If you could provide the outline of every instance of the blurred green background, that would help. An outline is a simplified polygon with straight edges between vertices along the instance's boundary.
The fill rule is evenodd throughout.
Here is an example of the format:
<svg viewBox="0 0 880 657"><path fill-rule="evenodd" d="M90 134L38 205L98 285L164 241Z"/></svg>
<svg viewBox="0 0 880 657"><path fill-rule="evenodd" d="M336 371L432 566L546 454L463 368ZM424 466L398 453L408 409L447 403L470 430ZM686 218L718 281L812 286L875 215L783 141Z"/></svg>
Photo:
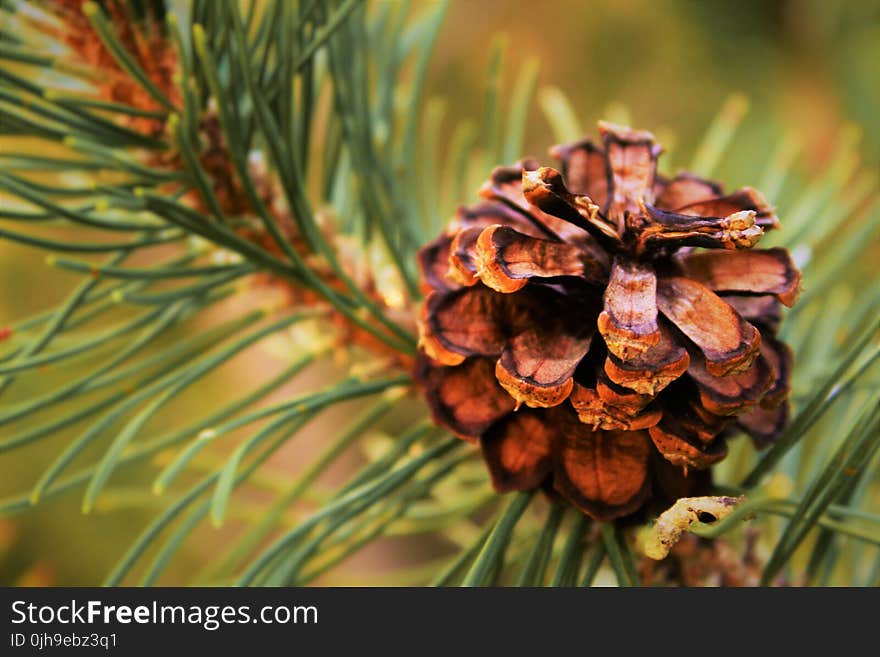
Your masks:
<svg viewBox="0 0 880 657"><path fill-rule="evenodd" d="M538 88L557 87L573 102L581 125L591 130L598 118L630 116L634 126L653 130L669 144L671 153L660 165L665 172L683 166L711 119L728 96L739 91L749 99L750 110L734 151L761 171L781 134L793 133L804 145L797 164L805 175L820 176L844 125L852 122L861 129L863 159L874 169L880 154L880 1L831 2L816 0L706 2L694 0L544 0L453 0L430 69L427 98L442 99L445 128L467 118L478 120L483 115L490 46L496 33L507 39L502 81L508 95L519 66L534 58L540 66ZM40 511L0 521L0 584L92 584L100 580L152 511L149 504L134 512L128 506L83 517L78 511L79 499L74 495L49 502ZM78 279L44 266L43 253L0 241L0 327L57 303ZM0 454L0 497L26 491L69 433L40 444L37 448ZM554 136L536 101L530 114L526 153L544 158ZM227 381L215 378L184 404L201 404L252 368L272 367L268 354L265 362L235 363L225 369ZM176 567L180 571L212 551L220 535L206 531L191 545ZM729 180L730 187L755 180ZM416 0L414 11L431 0Z"/></svg>
<svg viewBox="0 0 880 657"><path fill-rule="evenodd" d="M507 81L513 80L514 67L535 56L540 66L539 85L557 85L572 101L584 126L592 131L595 121L616 105L628 107L634 124L657 131L667 129L677 137L676 149L688 154L725 98L736 91L746 94L751 102L750 129L740 133L752 143L757 160L765 160L772 138L782 130L794 130L808 145L806 161L819 168L843 122L852 120L863 128L866 159L876 163L880 157L880 8L878 0L749 0L727 1L673 0L551 0L539 3L513 0L459 0L452 4L432 67L433 91L448 98L451 114L481 114L489 45L495 33L505 33L508 42ZM545 145L552 140L548 127L535 110L526 143L535 155L544 155Z"/></svg>

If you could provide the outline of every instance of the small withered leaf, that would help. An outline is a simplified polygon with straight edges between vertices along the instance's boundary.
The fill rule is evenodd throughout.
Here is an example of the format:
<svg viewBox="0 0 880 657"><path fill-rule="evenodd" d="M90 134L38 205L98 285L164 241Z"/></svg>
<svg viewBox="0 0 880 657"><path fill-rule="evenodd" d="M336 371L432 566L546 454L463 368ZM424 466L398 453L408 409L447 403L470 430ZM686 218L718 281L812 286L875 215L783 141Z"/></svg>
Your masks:
<svg viewBox="0 0 880 657"><path fill-rule="evenodd" d="M656 560L663 560L679 540L684 532L697 522L716 522L730 515L743 498L739 497L712 497L706 496L681 498L675 504L660 515L652 526L646 528L639 534L638 541L642 551L647 557Z"/></svg>
<svg viewBox="0 0 880 657"><path fill-rule="evenodd" d="M706 358L706 368L713 376L721 376L742 371L748 368L758 353L760 345L760 335L757 329L737 314L732 307L701 283L687 278L677 276L660 278L658 284L657 302L660 311L700 348Z"/></svg>
<svg viewBox="0 0 880 657"><path fill-rule="evenodd" d="M759 294L771 294L788 307L794 304L799 293L801 278L801 274L784 248L767 249L743 251L718 251L694 253L688 254L679 259L679 263L684 276L699 281L714 291L723 292L745 292Z"/></svg>
<svg viewBox="0 0 880 657"><path fill-rule="evenodd" d="M653 268L646 264L618 257L613 262L611 274L604 296L604 308L598 319L598 327L610 352L622 361L627 361L643 355L660 342L661 337L657 317L658 312L656 295L657 281Z"/></svg>

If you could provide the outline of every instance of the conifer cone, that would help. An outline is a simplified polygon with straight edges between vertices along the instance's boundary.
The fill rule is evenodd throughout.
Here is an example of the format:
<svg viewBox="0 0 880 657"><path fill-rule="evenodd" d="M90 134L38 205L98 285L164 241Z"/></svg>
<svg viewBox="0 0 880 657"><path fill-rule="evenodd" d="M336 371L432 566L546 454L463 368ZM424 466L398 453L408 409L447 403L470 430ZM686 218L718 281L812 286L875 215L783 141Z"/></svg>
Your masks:
<svg viewBox="0 0 880 657"><path fill-rule="evenodd" d="M789 306L797 299L801 276L785 249L753 249L765 231L780 226L773 210L758 191L746 187L726 195L719 184L685 172L666 179L655 172L660 149L651 133L600 122L601 146L586 140L552 149L562 171L525 160L512 167L497 168L481 191L484 203L460 209L451 227L418 253L426 297L420 321L420 352L415 371L437 423L480 446L496 489L501 492L545 486L596 519L608 520L633 514L652 501L666 501L692 493L708 479L699 473L726 457L725 437L740 428L762 446L777 437L786 425L792 354L776 337L781 304Z"/></svg>

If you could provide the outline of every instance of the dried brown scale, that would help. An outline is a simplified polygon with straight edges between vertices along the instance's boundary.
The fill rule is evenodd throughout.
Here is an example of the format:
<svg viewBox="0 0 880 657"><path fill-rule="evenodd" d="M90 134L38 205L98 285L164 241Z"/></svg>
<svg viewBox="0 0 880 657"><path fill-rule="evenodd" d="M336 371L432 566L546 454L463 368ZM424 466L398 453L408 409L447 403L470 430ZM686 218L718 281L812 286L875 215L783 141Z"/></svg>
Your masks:
<svg viewBox="0 0 880 657"><path fill-rule="evenodd" d="M697 492L709 479L699 474L727 456L726 438L737 426L762 444L779 435L787 420L791 352L775 338L781 305L796 301L801 276L784 249L753 249L765 231L779 226L772 208L758 192L748 187L727 194L719 184L685 172L668 179L655 174L660 149L651 134L600 122L601 146L585 139L550 151L561 160L561 172L531 159L495 169L479 194L487 201L472 209L460 210L452 227L419 252L423 286L429 293L422 310L417 380L422 384L436 422L479 444L498 491L550 488L594 518L608 521Z"/></svg>

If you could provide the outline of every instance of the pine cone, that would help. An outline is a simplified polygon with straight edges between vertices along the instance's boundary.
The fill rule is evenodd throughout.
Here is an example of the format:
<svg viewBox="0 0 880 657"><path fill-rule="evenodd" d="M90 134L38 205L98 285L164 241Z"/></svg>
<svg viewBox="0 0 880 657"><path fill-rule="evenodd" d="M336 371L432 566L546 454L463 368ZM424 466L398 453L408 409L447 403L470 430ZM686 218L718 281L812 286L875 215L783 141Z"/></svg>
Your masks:
<svg viewBox="0 0 880 657"><path fill-rule="evenodd" d="M651 501L665 501L690 494L706 477L688 470L705 470L726 456L725 437L739 427L763 445L777 437L787 423L791 352L776 337L781 304L791 305L798 295L800 274L784 249L751 250L765 231L779 226L771 207L757 191L746 187L726 196L718 184L684 172L669 180L655 173L660 148L650 133L599 122L603 147L586 140L551 150L562 163L562 173L529 160L495 170L480 193L487 201L459 211L451 228L420 251L419 258L426 293L420 324L420 353L416 370L436 422L480 446L498 492L547 486L596 519L607 520L633 514Z"/></svg>

